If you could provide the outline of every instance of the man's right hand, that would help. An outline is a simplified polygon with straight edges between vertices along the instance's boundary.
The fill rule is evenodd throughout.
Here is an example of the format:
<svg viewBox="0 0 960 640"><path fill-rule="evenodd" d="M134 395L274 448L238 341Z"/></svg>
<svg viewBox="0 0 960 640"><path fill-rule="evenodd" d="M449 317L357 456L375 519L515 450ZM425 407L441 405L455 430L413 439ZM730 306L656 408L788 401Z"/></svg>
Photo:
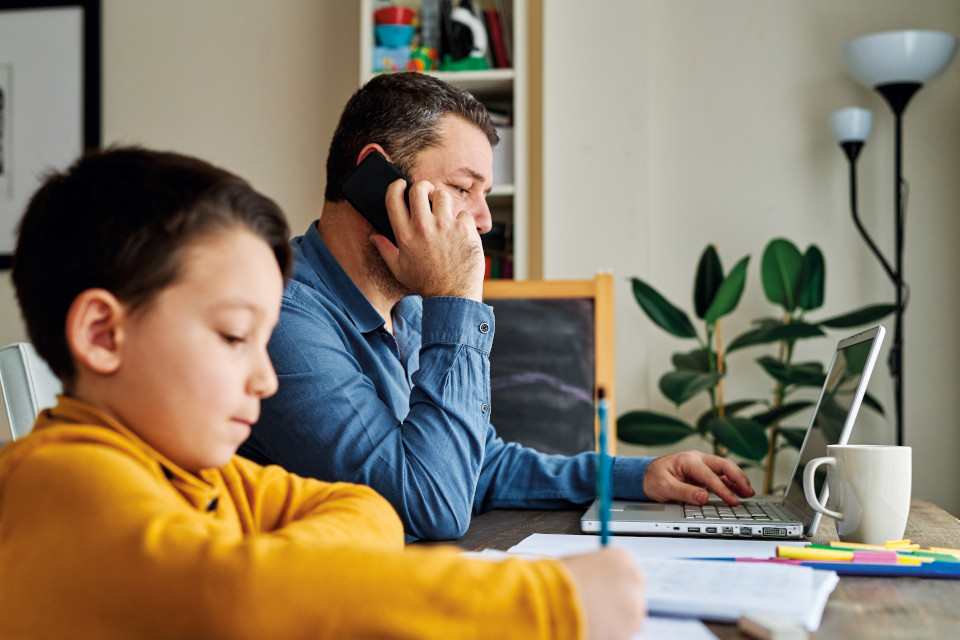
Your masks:
<svg viewBox="0 0 960 640"><path fill-rule="evenodd" d="M608 547L596 553L567 557L562 560L576 585L585 612L588 637L592 639L624 639L632 637L640 628L646 616L645 584L640 570L629 552L622 548Z"/></svg>
<svg viewBox="0 0 960 640"><path fill-rule="evenodd" d="M422 297L450 296L482 301L484 262L482 246L473 216L465 211L454 214L450 195L426 181L419 181L410 188L410 208L408 212L404 202L405 181L399 179L387 188L386 207L397 241L396 247L380 234L371 235L371 240L398 281Z"/></svg>

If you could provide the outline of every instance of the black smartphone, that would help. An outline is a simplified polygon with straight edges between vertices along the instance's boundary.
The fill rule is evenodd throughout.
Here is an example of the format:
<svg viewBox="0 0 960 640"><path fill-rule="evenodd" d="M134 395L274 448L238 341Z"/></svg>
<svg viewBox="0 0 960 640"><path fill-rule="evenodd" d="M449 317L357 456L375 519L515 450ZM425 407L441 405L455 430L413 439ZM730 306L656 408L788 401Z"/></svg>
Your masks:
<svg viewBox="0 0 960 640"><path fill-rule="evenodd" d="M371 152L355 168L340 185L340 191L349 203L370 222L377 231L396 245L396 238L389 220L385 203L387 187L398 179L407 180L407 186L403 197L409 209L409 190L412 183L391 163L380 152Z"/></svg>

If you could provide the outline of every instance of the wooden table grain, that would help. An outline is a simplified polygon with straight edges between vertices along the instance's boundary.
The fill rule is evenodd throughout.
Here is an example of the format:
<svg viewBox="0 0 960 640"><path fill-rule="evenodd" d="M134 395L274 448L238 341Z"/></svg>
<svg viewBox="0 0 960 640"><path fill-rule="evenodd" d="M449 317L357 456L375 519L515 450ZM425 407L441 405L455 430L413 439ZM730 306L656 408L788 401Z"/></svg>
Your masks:
<svg viewBox="0 0 960 640"><path fill-rule="evenodd" d="M843 576L829 599L820 628L810 637L836 639L864 638L877 639L960 639L960 580L916 578L886 578ZM533 533L579 533L580 510L557 511L497 510L474 518L466 534L453 543L466 550L498 549L507 550ZM933 546L960 548L960 520L930 502L914 499L912 503L905 536L924 547ZM711 630L722 640L745 639L732 624L707 623ZM824 542L838 539L832 521L825 517L813 541Z"/></svg>

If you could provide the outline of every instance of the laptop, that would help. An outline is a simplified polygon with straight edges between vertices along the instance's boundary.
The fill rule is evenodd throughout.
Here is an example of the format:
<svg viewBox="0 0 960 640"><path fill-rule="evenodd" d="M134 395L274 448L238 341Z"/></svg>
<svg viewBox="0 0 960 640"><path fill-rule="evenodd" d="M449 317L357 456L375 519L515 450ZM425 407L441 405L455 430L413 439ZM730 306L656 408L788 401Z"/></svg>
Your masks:
<svg viewBox="0 0 960 640"><path fill-rule="evenodd" d="M812 535L819 525L820 515L808 505L803 490L803 469L808 460L827 455L827 444L843 444L847 442L865 393L885 332L881 325L839 341L826 375L824 384L797 458L795 466L782 498L743 499L737 507L731 507L716 497L703 506L674 503L637 502L612 500L609 527L611 533L739 538L799 538ZM583 532L599 532L601 527L599 504L597 499L580 519ZM825 505L828 497L824 475L815 478L816 489ZM837 426L842 417L842 428Z"/></svg>

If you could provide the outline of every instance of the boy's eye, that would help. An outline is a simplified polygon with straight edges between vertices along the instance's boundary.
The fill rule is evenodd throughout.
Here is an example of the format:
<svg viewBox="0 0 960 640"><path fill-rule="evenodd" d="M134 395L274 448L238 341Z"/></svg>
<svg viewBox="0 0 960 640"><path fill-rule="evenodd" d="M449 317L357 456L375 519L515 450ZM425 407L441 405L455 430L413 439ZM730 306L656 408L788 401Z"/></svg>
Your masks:
<svg viewBox="0 0 960 640"><path fill-rule="evenodd" d="M241 344L246 340L241 336L237 336L232 334L226 333L221 332L220 335L224 342L232 346Z"/></svg>

